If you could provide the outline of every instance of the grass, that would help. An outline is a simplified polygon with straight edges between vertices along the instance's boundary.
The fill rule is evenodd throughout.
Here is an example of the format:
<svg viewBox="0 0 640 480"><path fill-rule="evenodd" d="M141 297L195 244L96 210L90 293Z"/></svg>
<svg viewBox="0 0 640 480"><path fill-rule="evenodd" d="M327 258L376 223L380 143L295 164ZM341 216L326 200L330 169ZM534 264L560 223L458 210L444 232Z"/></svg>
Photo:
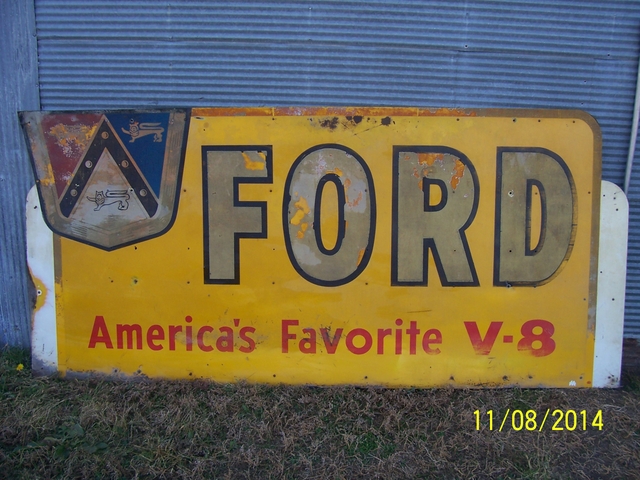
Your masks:
<svg viewBox="0 0 640 480"><path fill-rule="evenodd" d="M627 371L623 390L535 390L527 389L475 390L432 389L428 390L341 387L273 386L246 384L218 384L201 381L164 381L116 382L99 379L73 380L31 377L28 352L7 348L0 353L0 478L13 479L88 478L106 479L135 478L173 479L188 478L348 478L640 478L640 375ZM587 430L579 422L576 430L551 431L551 421L540 431L514 430L508 421L500 432L501 418L508 409L544 411L551 409L587 411ZM592 418L601 409L603 429L592 426ZM488 410L494 411L494 430L488 430ZM476 410L481 411L481 430L476 430Z"/></svg>

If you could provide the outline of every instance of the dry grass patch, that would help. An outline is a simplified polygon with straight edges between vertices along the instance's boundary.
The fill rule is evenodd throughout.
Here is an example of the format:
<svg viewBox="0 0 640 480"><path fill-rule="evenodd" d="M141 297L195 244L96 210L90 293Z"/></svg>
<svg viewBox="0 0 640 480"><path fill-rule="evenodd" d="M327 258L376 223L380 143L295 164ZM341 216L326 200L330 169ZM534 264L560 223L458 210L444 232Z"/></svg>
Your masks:
<svg viewBox="0 0 640 480"><path fill-rule="evenodd" d="M638 478L640 470L640 376L629 374L623 390L466 390L438 389L428 390L226 384L191 381L114 382L97 379L71 381L31 377L26 352L6 349L0 356L0 478L157 478L161 479L198 478L385 478ZM485 419L481 431L477 431L474 410L493 410L497 418L508 409L544 411L551 409L587 411L590 419L597 410L603 410L603 431L590 426L584 431L552 431L548 426L542 432L508 429L489 431ZM15 369L22 362L24 370Z"/></svg>

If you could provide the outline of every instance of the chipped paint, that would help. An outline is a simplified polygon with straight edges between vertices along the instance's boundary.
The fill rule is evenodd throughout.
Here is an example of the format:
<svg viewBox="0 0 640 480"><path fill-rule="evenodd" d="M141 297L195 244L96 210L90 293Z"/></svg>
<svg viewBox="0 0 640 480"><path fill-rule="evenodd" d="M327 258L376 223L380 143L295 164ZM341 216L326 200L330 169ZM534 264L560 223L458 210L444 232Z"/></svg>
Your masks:
<svg viewBox="0 0 640 480"><path fill-rule="evenodd" d="M346 205L346 210L360 213L364 213L367 207L365 202L363 202L364 197L365 199L367 186L363 180L358 178L351 179L347 178L344 182Z"/></svg>
<svg viewBox="0 0 640 480"><path fill-rule="evenodd" d="M458 158L455 162L454 170L451 178L450 183L454 191L455 191L465 171L465 166Z"/></svg>
<svg viewBox="0 0 640 480"><path fill-rule="evenodd" d="M55 138L57 145L61 147L63 154L68 157L71 157L82 154L87 147L97 128L97 125L90 126L81 124L79 125L65 125L58 123L49 129L48 134Z"/></svg>
<svg viewBox="0 0 640 480"><path fill-rule="evenodd" d="M307 201L305 197L299 197L298 201L293 204L298 209L291 220L291 224L295 225L299 225L304 216L310 213L310 208Z"/></svg>
<svg viewBox="0 0 640 480"><path fill-rule="evenodd" d="M418 164L423 165L431 166L437 161L442 163L444 159L444 153L418 153ZM404 158L405 160L409 160L409 156L405 155Z"/></svg>
<svg viewBox="0 0 640 480"><path fill-rule="evenodd" d="M423 178L433 176L436 164L440 169L444 168L445 154L441 153L421 152L417 154L417 164L423 168L414 167L412 171L412 175L420 180L417 183L419 190L423 190ZM454 192L464 174L464 164L456 159L450 182ZM406 160L410 160L410 156L404 154L403 159Z"/></svg>
<svg viewBox="0 0 640 480"><path fill-rule="evenodd" d="M290 224L298 226L301 222L305 215L304 211L300 209L298 209L292 218L291 217Z"/></svg>
<svg viewBox="0 0 640 480"><path fill-rule="evenodd" d="M47 175L40 179L40 181L39 181L42 186L46 186L55 185L55 179L54 174L52 168L50 164L48 164L47 167ZM67 175L67 181L69 177Z"/></svg>
<svg viewBox="0 0 640 480"><path fill-rule="evenodd" d="M309 225L308 222L301 222L311 211L307 201L305 197L299 197L298 201L294 203L294 207L296 207L296 211L294 215L290 221L291 224L300 227L296 233L297 239L304 239L305 233Z"/></svg>
<svg viewBox="0 0 640 480"><path fill-rule="evenodd" d="M300 228L296 234L299 239L303 239L306 231L308 227L308 223L304 222L300 224Z"/></svg>
<svg viewBox="0 0 640 480"><path fill-rule="evenodd" d="M351 184L353 184L349 178L346 178L343 183L345 193L346 205L351 208L357 207L363 197L363 191L361 190L357 192L357 196L353 201L350 197Z"/></svg>
<svg viewBox="0 0 640 480"><path fill-rule="evenodd" d="M263 170L266 168L266 155L262 152L258 152L258 155L261 157L262 161L255 161L251 159L247 153L241 151L244 161L244 165L246 169L254 171Z"/></svg>

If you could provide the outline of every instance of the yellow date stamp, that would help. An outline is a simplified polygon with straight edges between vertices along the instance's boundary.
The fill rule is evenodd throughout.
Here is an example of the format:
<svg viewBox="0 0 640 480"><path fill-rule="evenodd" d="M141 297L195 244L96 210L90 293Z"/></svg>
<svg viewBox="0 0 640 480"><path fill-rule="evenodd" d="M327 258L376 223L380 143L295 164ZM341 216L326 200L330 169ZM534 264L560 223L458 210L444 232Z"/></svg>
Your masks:
<svg viewBox="0 0 640 480"><path fill-rule="evenodd" d="M548 409L540 414L535 410L507 409L502 415L492 410L485 411L475 410L474 413L476 430L496 430L501 431L510 429L516 431L537 431L542 432L545 427L552 431L585 431L589 429L602 431L604 426L602 410L598 410L594 413L586 410L562 409Z"/></svg>

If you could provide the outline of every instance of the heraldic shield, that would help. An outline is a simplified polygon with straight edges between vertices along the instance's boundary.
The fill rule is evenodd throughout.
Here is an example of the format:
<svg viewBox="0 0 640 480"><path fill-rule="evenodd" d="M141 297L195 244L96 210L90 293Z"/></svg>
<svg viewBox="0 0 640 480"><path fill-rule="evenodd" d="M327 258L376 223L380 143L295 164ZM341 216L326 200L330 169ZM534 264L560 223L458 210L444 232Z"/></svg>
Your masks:
<svg viewBox="0 0 640 480"><path fill-rule="evenodd" d="M64 112L20 112L20 120L30 148L33 167L45 221L54 233L106 250L112 250L161 235L171 229L177 210L190 112L186 109L146 111Z"/></svg>

